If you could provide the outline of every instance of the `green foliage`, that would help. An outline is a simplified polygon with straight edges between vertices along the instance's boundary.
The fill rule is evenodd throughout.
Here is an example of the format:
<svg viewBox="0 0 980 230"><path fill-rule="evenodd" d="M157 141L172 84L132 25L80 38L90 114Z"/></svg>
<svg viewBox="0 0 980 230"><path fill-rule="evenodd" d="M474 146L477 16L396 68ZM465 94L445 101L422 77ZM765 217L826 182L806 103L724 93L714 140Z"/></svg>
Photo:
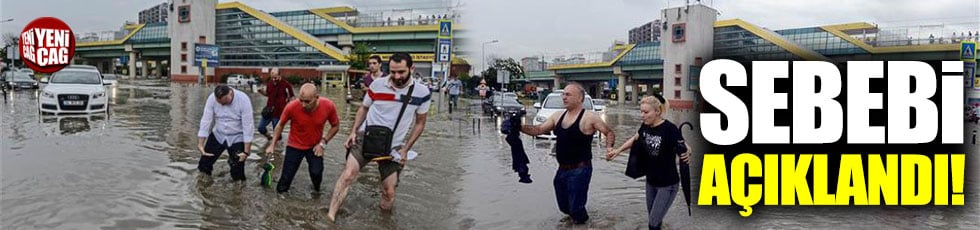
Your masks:
<svg viewBox="0 0 980 230"><path fill-rule="evenodd" d="M295 86L301 84L299 83L303 83L305 80L304 78L298 75L293 74L286 77L285 78L286 81Z"/></svg>
<svg viewBox="0 0 980 230"><path fill-rule="evenodd" d="M348 58L350 61L350 69L364 70L368 67L366 63L369 58L372 54L368 43L363 42L359 42L354 44L354 48L348 56Z"/></svg>

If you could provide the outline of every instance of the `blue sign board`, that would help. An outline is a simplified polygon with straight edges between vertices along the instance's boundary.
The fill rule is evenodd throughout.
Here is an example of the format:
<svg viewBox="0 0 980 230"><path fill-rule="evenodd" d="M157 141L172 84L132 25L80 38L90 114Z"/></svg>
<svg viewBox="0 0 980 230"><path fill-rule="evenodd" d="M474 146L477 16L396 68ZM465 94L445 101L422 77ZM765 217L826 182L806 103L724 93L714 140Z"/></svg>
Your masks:
<svg viewBox="0 0 980 230"><path fill-rule="evenodd" d="M129 65L127 64L129 60L129 59L128 55L124 55L119 58L121 66L122 65Z"/></svg>
<svg viewBox="0 0 980 230"><path fill-rule="evenodd" d="M195 43L194 52L194 66L200 66L203 60L207 60L206 67L212 67L219 66L220 63L219 58L219 53L220 47L216 45L211 44L207 44Z"/></svg>
<svg viewBox="0 0 980 230"><path fill-rule="evenodd" d="M449 20L440 20L439 23L439 29L438 38L452 38L452 22Z"/></svg>
<svg viewBox="0 0 980 230"><path fill-rule="evenodd" d="M438 39L438 45L436 55L436 61L445 63L451 61L451 53L452 47L451 49L452 43L450 39L439 38L441 39Z"/></svg>
<svg viewBox="0 0 980 230"><path fill-rule="evenodd" d="M961 45L961 50L960 52L961 56L961 60L966 61L973 61L977 59L976 54L977 49L976 47L976 43L972 42L962 42Z"/></svg>

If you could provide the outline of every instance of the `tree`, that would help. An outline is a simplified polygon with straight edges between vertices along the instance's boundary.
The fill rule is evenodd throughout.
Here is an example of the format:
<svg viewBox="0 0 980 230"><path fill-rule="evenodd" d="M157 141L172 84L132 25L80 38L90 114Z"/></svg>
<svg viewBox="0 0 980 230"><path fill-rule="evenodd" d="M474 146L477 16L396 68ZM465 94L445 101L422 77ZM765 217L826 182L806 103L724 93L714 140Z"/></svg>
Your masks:
<svg viewBox="0 0 980 230"><path fill-rule="evenodd" d="M350 69L365 70L367 69L366 63L369 58L372 54L368 44L363 42L355 43L354 47L350 54L347 56L350 61Z"/></svg>
<svg viewBox="0 0 980 230"><path fill-rule="evenodd" d="M8 60L6 59L8 50L9 51L14 51L9 48L10 47L16 45L19 38L17 34L12 32L7 32L0 36L0 42L2 42L2 45L0 45L0 56L6 62L11 62L14 60Z"/></svg>
<svg viewBox="0 0 980 230"><path fill-rule="evenodd" d="M502 86L498 86L497 81L497 70L504 70L510 73L510 81L512 82L518 79L525 79L525 74L521 65L511 57L506 59L493 59L489 68L480 73L490 86L494 86L494 88L500 90L498 89Z"/></svg>

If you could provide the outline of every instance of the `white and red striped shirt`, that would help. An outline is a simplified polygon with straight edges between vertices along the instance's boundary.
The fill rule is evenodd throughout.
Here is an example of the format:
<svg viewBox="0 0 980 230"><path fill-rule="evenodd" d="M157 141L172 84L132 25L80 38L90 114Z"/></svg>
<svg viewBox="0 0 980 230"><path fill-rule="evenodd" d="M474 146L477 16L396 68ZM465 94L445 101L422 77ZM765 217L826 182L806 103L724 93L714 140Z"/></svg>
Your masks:
<svg viewBox="0 0 980 230"><path fill-rule="evenodd" d="M410 78L410 84L414 84L415 88L410 98L406 98L409 87L398 89L393 87L389 77L382 77L374 80L369 87L367 95L363 100L363 105L369 108L365 121L359 128L359 131L363 132L367 125L380 125L388 127L393 127L403 104L401 100L408 100L409 104L406 109L396 130L392 139L392 145L393 147L402 145L410 126L412 126L415 120L415 114L427 114L431 103L431 93L428 87Z"/></svg>

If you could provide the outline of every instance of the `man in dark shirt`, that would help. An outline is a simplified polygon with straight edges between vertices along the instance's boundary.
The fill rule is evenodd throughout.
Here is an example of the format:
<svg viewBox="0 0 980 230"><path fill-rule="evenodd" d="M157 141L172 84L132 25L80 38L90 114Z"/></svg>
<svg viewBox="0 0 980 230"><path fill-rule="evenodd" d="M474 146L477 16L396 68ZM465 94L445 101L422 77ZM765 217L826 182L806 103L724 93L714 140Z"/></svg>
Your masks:
<svg viewBox="0 0 980 230"><path fill-rule="evenodd" d="M556 197L560 211L570 216L574 223L583 225L589 218L586 209L587 196L592 173L591 158L592 160L591 145L594 133L599 132L606 136L606 149L612 149L615 141L615 134L599 116L591 111L587 111L583 106L585 98L585 90L579 83L572 83L565 87L562 96L566 111L552 114L545 122L537 126L524 125L521 129L523 133L534 136L553 131L556 137L556 156L559 166L554 179Z"/></svg>
<svg viewBox="0 0 980 230"><path fill-rule="evenodd" d="M259 92L263 95L268 97L266 106L263 110L263 115L258 128L258 132L270 139L271 139L270 135L267 132L267 126L271 124L273 128L279 123L280 117L288 101L294 97L293 87L279 75L279 68L272 68L270 71L270 79L266 84L265 89L260 89ZM271 112L266 112L267 109Z"/></svg>

